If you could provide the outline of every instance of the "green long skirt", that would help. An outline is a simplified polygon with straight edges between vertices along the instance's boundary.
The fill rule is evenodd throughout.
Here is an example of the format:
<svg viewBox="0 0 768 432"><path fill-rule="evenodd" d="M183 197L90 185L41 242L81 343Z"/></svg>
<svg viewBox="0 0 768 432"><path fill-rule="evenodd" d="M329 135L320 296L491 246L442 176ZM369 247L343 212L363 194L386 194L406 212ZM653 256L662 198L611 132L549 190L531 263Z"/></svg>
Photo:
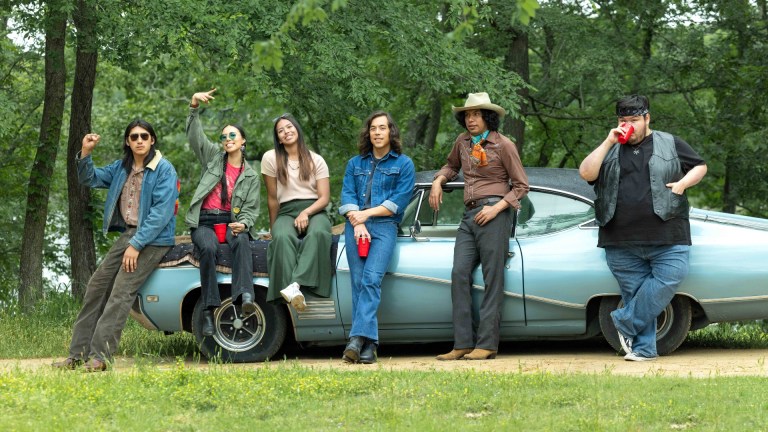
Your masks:
<svg viewBox="0 0 768 432"><path fill-rule="evenodd" d="M316 200L309 200L296 200L280 204L278 214L272 228L272 239L268 247L267 256L269 271L269 287L267 295L267 301L283 300L279 291L294 282L298 283L306 297L307 290L320 297L329 297L331 288L331 266L330 251L332 239L331 230L331 223L326 210L316 213L310 217L307 232L301 237L294 226L294 221L301 211L312 205Z"/></svg>

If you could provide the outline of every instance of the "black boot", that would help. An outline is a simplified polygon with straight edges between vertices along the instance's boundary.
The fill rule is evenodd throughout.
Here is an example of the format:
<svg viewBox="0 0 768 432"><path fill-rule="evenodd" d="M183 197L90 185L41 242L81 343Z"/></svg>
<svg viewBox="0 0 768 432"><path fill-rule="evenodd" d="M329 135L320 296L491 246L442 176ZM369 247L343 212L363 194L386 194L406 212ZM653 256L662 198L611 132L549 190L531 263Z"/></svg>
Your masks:
<svg viewBox="0 0 768 432"><path fill-rule="evenodd" d="M364 344L366 338L359 336L352 336L344 351L343 358L344 361L352 363L356 363L360 358L360 354Z"/></svg>
<svg viewBox="0 0 768 432"><path fill-rule="evenodd" d="M249 293L243 293L241 296L242 303L241 307L241 311L243 316L247 316L252 314L256 312L256 305L253 300L253 295Z"/></svg>
<svg viewBox="0 0 768 432"><path fill-rule="evenodd" d="M213 312L213 310L207 309L203 311L202 317L203 321L202 328L202 332L203 336L211 336L214 334L215 330Z"/></svg>
<svg viewBox="0 0 768 432"><path fill-rule="evenodd" d="M366 341L362 350L359 357L359 363L364 364L373 364L377 362L377 349L378 343L370 339L366 338Z"/></svg>

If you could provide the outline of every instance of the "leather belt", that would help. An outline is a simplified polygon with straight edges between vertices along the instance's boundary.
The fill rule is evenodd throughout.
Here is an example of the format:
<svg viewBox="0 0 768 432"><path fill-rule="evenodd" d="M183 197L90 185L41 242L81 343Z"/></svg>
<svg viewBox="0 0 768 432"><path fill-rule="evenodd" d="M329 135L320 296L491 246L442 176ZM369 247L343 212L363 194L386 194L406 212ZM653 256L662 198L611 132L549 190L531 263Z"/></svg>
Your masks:
<svg viewBox="0 0 768 432"><path fill-rule="evenodd" d="M200 214L213 215L230 215L230 212L226 210L216 209L205 209L207 210L202 210L201 209Z"/></svg>
<svg viewBox="0 0 768 432"><path fill-rule="evenodd" d="M469 201L466 205L466 210L471 210L481 206L483 206L495 203L501 201L502 199L501 197L493 196Z"/></svg>

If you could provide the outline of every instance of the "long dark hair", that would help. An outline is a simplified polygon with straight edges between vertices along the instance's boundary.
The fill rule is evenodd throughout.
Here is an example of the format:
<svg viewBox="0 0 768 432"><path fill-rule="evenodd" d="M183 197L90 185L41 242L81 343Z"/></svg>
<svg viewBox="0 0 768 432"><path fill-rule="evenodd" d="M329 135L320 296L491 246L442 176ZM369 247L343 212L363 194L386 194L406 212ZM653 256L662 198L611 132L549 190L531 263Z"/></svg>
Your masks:
<svg viewBox="0 0 768 432"><path fill-rule="evenodd" d="M275 119L273 127L273 138L276 155L277 171L277 178L280 183L285 185L287 181L287 176L288 154L283 145L280 143L277 132L277 125L280 120L287 120L293 125L297 132L297 148L299 159L299 179L304 182L308 182L311 177L315 167L312 158L311 153L305 142L303 131L297 120L289 113L285 113Z"/></svg>
<svg viewBox="0 0 768 432"><path fill-rule="evenodd" d="M228 159L226 152L224 152L223 159L223 173L220 181L221 185L221 191L220 200L222 207L225 207L229 200L229 198L226 171ZM244 142L244 143L241 149L241 164L238 177L242 174L246 162L245 159L245 148L246 134L243 128L237 124L231 124L223 126L222 132L228 125L238 130Z"/></svg>
<svg viewBox="0 0 768 432"><path fill-rule="evenodd" d="M486 109L480 109L482 118L485 123L488 130L492 132L497 132L499 128L500 124L500 117L498 113L494 111ZM465 120L466 114L466 110L464 111L460 111L455 113L455 117L459 124L465 129L467 129Z"/></svg>
<svg viewBox="0 0 768 432"><path fill-rule="evenodd" d="M360 132L358 142L358 148L361 155L365 155L372 152L373 146L370 137L370 129L372 121L377 118L382 116L386 117L388 124L390 136L390 150L400 154L402 153L402 149L399 129L390 114L384 111L376 111L367 118L363 127Z"/></svg>
<svg viewBox="0 0 768 432"><path fill-rule="evenodd" d="M124 154L122 160L122 166L126 172L126 174L130 174L134 161L133 152L128 143L131 130L137 126L146 130L150 135L153 141L153 143L147 155L144 160L144 168L154 159L156 152L156 146L158 143L155 131L151 124L141 119L135 119L126 127L124 134L123 148Z"/></svg>

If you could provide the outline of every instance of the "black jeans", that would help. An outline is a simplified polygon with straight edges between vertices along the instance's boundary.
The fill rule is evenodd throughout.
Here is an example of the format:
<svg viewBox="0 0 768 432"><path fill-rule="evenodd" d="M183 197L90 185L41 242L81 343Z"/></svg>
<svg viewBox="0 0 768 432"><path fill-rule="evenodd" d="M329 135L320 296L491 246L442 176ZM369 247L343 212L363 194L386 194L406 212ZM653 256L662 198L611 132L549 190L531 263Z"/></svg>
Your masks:
<svg viewBox="0 0 768 432"><path fill-rule="evenodd" d="M480 348L497 352L500 338L499 332L504 295L505 275L505 266L512 228L512 208L499 213L495 218L482 227L474 222L474 218L483 206L465 212L458 230L455 244L452 274L452 294L454 337L454 349ZM483 278L485 284L483 298L480 307L476 334L473 329L472 302L473 279L472 274L478 264L482 264Z"/></svg>
<svg viewBox="0 0 768 432"><path fill-rule="evenodd" d="M200 214L198 228L192 229L191 234L193 242L200 252L200 276L203 302L206 309L213 309L221 305L221 300L216 273L216 256L219 243L212 226L217 223L230 223L230 215L210 215ZM253 286L253 265L250 246L250 235L246 232L234 236L231 230L227 227L226 240L232 251L233 258L231 295L234 302L238 302L242 293L249 293L253 297L254 293Z"/></svg>

